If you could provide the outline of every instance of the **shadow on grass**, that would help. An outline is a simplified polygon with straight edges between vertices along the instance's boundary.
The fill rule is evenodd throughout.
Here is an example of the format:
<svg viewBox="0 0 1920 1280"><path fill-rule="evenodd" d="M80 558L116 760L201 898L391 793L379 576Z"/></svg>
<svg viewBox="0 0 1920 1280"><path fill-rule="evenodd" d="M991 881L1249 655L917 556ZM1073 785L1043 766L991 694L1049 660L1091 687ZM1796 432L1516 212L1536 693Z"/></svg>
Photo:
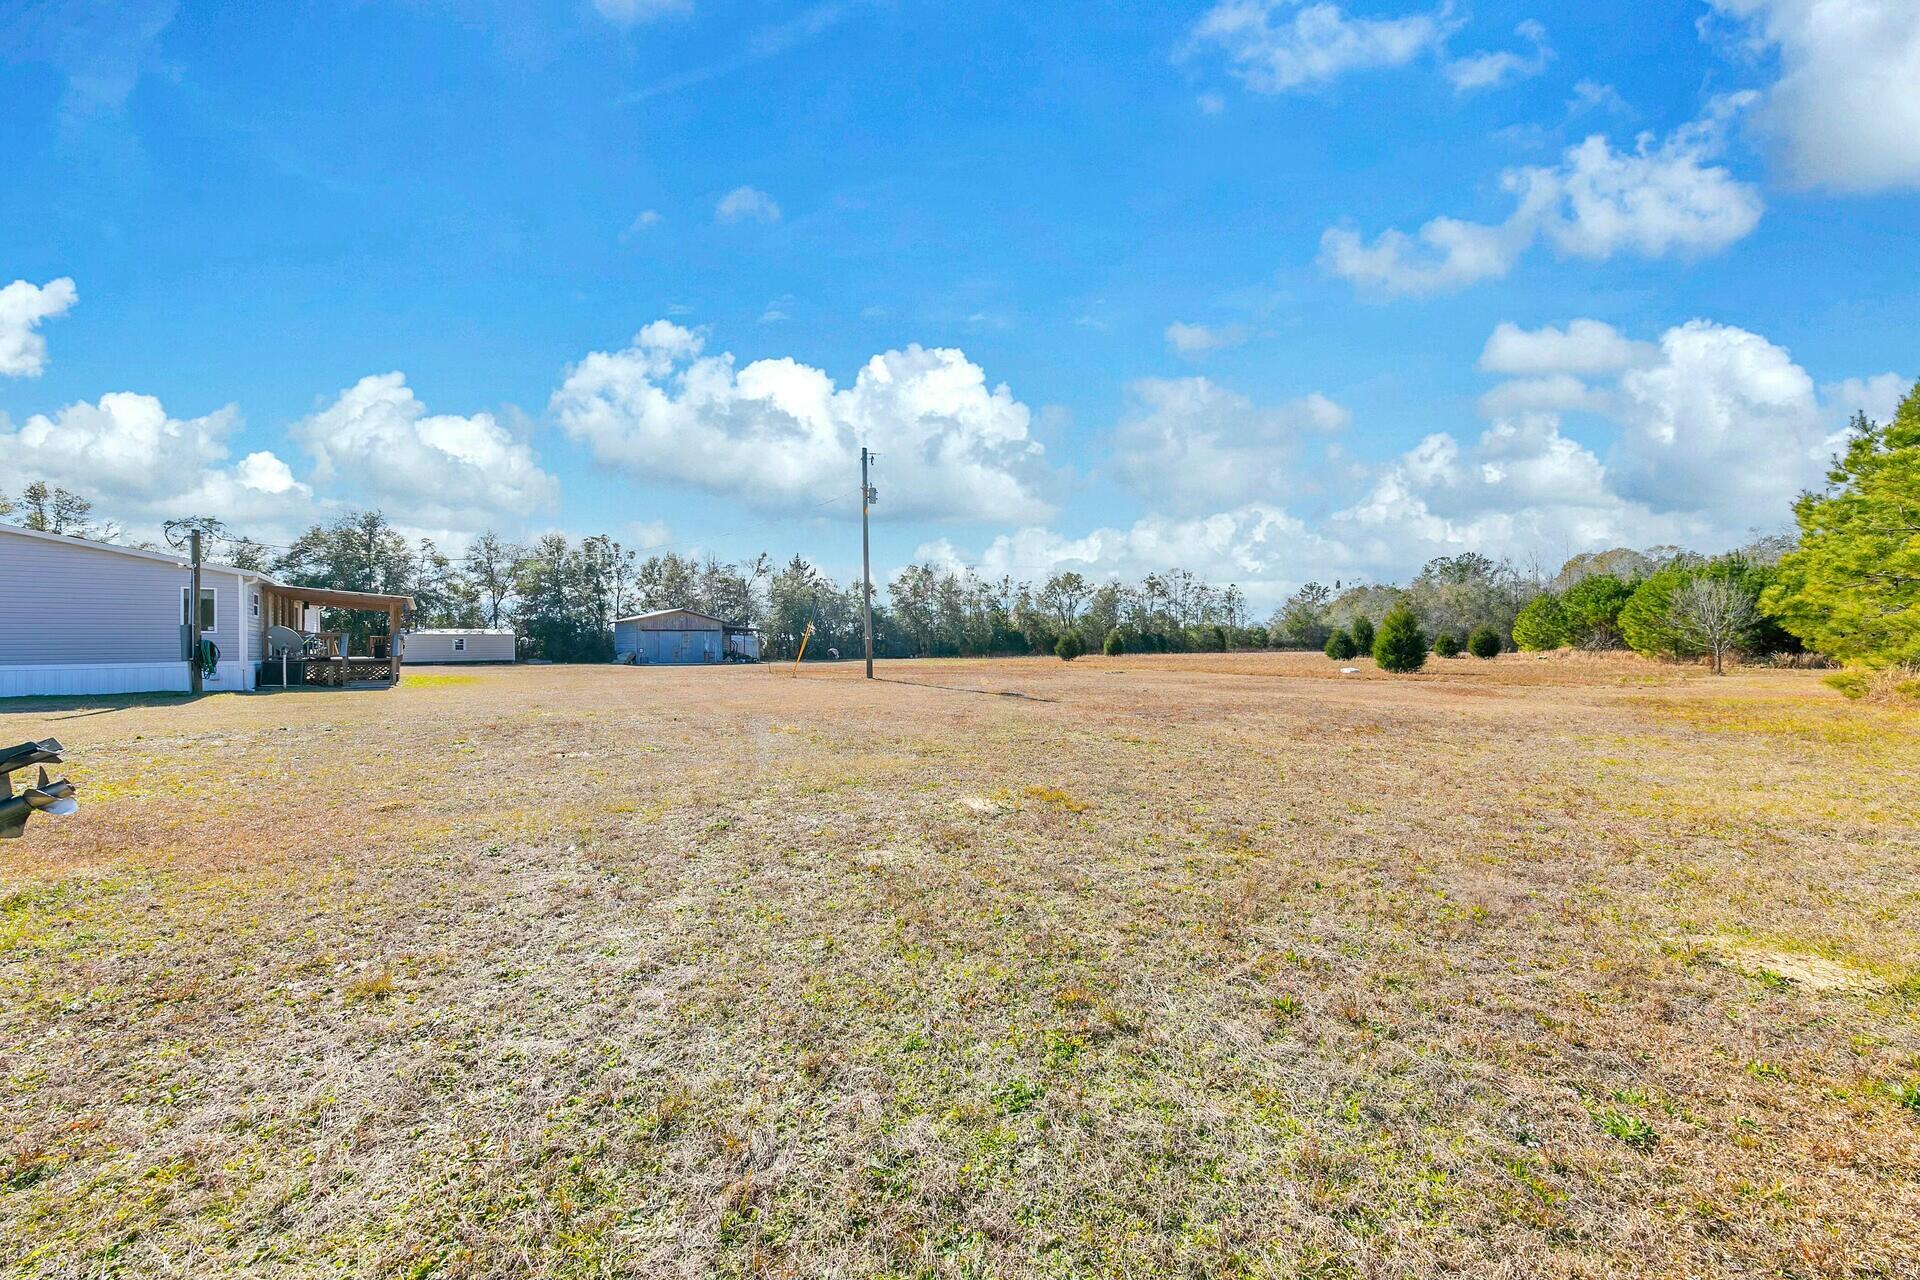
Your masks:
<svg viewBox="0 0 1920 1280"><path fill-rule="evenodd" d="M1048 703L1054 703L1058 700L1011 690L994 690L975 687L953 686L929 682L913 681L881 676L875 676L877 682L996 697Z"/></svg>
<svg viewBox="0 0 1920 1280"><path fill-rule="evenodd" d="M209 690L199 694L172 692L126 694L37 695L0 699L0 716L14 713L37 714L56 719L74 719L138 708L189 704L230 690ZM65 711L67 715L49 715Z"/></svg>
<svg viewBox="0 0 1920 1280"><path fill-rule="evenodd" d="M332 694L383 692L393 687L385 682L372 683L351 683L345 686L295 685L285 689L275 686L249 690L227 689L208 689L199 694L187 692L159 692L122 694L38 695L0 699L0 724L10 714L35 715L54 720L71 720L134 709L171 706L185 706L207 698L229 695L249 698L287 693L311 692Z"/></svg>

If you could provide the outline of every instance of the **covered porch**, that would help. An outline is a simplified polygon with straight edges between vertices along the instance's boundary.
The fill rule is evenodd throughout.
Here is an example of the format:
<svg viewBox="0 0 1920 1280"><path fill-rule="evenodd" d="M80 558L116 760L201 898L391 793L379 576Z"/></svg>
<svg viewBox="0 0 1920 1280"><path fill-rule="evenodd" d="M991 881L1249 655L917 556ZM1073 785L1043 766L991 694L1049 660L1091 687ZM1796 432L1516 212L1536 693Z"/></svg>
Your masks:
<svg viewBox="0 0 1920 1280"><path fill-rule="evenodd" d="M403 627L411 621L413 602L411 596L262 583L260 589L261 662L259 687L365 687L398 684L404 648ZM368 636L357 642L351 632L323 627L322 609L362 611L386 614L387 633Z"/></svg>

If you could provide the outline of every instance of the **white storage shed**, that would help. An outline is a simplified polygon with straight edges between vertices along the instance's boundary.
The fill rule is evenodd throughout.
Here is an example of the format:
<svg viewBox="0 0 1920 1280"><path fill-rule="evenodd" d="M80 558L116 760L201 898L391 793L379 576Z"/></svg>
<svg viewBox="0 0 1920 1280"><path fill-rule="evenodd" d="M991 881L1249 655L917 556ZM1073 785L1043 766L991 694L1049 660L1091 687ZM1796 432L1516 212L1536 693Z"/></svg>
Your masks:
<svg viewBox="0 0 1920 1280"><path fill-rule="evenodd" d="M406 661L413 664L472 663L512 663L517 659L516 633L510 628L441 628L417 630L406 634L403 653Z"/></svg>

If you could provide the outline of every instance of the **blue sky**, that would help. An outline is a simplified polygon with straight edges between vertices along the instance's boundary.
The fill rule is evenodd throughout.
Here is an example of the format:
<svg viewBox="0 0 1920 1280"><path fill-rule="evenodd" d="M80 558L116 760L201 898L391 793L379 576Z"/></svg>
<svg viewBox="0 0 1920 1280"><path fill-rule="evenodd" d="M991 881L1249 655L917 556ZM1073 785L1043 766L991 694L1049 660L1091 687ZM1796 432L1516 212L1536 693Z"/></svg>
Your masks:
<svg viewBox="0 0 1920 1280"><path fill-rule="evenodd" d="M1270 601L1306 578L1395 577L1433 555L1474 548L1549 563L1591 546L1682 541L1712 547L1780 526L1854 407L1882 414L1919 372L1920 8L1904 0L1717 0L1633 8L1391 2L989 5L632 0L539 3L73 4L0 2L0 446L20 482L39 475L87 492L138 537L169 515L208 510L271 540L359 504L455 545L477 530L596 532L726 556L801 551L838 574L858 565L851 460L864 440L878 450L877 568L925 557L1037 577L1056 567L1130 575L1179 563Z"/></svg>

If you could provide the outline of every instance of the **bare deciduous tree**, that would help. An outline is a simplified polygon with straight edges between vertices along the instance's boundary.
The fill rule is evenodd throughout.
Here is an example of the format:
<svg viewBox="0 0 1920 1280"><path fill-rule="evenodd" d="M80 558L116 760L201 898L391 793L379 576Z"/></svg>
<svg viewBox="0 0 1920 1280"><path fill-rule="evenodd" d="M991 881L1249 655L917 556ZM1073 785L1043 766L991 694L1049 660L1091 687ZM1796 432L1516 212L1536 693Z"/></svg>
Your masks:
<svg viewBox="0 0 1920 1280"><path fill-rule="evenodd" d="M502 539L489 529L474 540L465 554L465 570L474 581L483 600L490 627L500 627L512 594L515 564L525 555L524 549Z"/></svg>
<svg viewBox="0 0 1920 1280"><path fill-rule="evenodd" d="M1724 674L1724 660L1727 653L1742 646L1751 635L1759 619L1753 595L1740 583L1722 578L1696 576L1674 591L1670 608L1670 621L1676 635L1685 645L1711 656L1715 675Z"/></svg>
<svg viewBox="0 0 1920 1280"><path fill-rule="evenodd" d="M1041 603L1053 613L1062 628L1069 628L1075 624L1082 606L1095 589L1079 572L1068 571L1053 575L1044 586L1040 595Z"/></svg>

